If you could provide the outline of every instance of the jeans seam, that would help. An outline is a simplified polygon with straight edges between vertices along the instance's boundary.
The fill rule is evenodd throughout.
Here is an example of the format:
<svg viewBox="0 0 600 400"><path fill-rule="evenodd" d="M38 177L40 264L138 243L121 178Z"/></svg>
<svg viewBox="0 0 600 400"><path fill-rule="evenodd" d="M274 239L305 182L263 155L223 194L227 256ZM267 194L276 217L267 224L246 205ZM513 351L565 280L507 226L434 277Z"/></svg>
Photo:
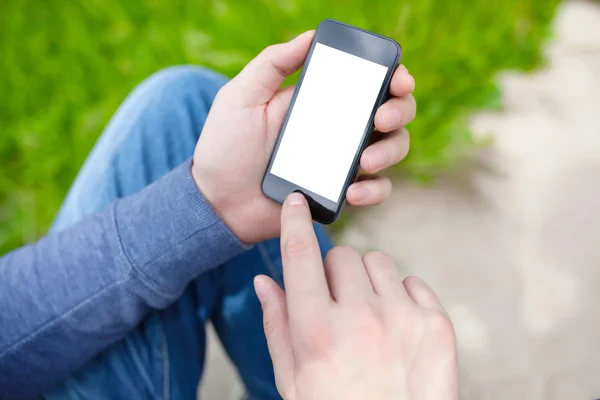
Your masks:
<svg viewBox="0 0 600 400"><path fill-rule="evenodd" d="M164 330L160 326L161 334L161 353L162 357L163 377L163 400L170 400L170 382L169 378L170 372L169 355L168 344L166 336Z"/></svg>

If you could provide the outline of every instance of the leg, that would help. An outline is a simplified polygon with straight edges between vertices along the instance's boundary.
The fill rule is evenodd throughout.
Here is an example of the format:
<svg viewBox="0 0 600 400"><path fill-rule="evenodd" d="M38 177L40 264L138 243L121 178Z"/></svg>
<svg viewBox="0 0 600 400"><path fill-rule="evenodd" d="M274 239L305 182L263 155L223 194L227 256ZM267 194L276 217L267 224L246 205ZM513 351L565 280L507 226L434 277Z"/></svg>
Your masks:
<svg viewBox="0 0 600 400"><path fill-rule="evenodd" d="M266 273L281 282L281 267L278 240L262 243L220 268L203 275L191 284L180 299L167 309L151 314L140 327L92 361L47 397L59 399L96 398L195 398L197 384L202 371L205 341L204 323L211 317L229 354L236 365L252 397L262 399L279 398L275 388L272 368L263 332L260 306L253 293L252 280L257 273ZM137 88L121 107L103 134L80 173L52 228L58 231L76 222L86 215L106 207L117 198L137 192L191 156L213 98L225 79L218 75L195 67L178 67L161 72ZM324 247L331 246L320 226L318 232Z"/></svg>
<svg viewBox="0 0 600 400"><path fill-rule="evenodd" d="M262 325L262 309L253 289L253 278L259 274L264 274L273 278L283 288L283 275L279 239L275 239L258 244L245 257L238 257L230 262L226 266L215 271L219 276L218 280L222 288L222 292L212 316L212 322L229 356L237 368L251 399L280 399L275 385L273 369ZM323 257L333 245L322 226L315 224L315 229Z"/></svg>
<svg viewBox="0 0 600 400"><path fill-rule="evenodd" d="M105 208L116 199L137 192L191 156L214 96L225 82L225 78L209 71L193 67L175 67L156 74L136 89L119 109L94 148L60 210L52 229L62 230L89 214ZM153 313L134 331L93 360L47 397L53 399L72 399L195 398L197 385L202 369L205 341L204 324L217 302L216 277L214 271L199 278L205 281L200 294L195 286L190 285L179 300L167 309Z"/></svg>
<svg viewBox="0 0 600 400"><path fill-rule="evenodd" d="M136 193L187 159L192 156L199 135L215 95L226 81L224 77L208 70L190 66L168 68L154 75L140 85L125 101L116 112L87 159L64 202L51 230L61 230L75 223L88 214L107 208L115 199Z"/></svg>

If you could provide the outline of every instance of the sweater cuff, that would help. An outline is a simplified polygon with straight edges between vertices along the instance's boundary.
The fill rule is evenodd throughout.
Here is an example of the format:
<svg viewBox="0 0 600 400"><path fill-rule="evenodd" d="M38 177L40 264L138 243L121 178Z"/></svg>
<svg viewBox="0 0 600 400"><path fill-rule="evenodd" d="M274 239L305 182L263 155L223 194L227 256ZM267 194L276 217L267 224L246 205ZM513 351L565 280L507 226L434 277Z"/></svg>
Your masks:
<svg viewBox="0 0 600 400"><path fill-rule="evenodd" d="M201 194L192 177L190 159L135 195L115 203L114 216L123 251L133 270L144 284L157 295L168 301L178 297L188 283L200 274L220 265L247 249L215 213L207 199Z"/></svg>

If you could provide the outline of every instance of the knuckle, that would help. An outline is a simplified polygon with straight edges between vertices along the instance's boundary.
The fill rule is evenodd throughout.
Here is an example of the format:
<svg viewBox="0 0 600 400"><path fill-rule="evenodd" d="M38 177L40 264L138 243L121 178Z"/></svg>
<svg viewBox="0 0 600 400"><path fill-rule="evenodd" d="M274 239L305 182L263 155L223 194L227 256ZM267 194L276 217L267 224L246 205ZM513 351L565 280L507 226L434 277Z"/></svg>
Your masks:
<svg viewBox="0 0 600 400"><path fill-rule="evenodd" d="M312 242L309 237L302 235L295 235L288 238L285 242L283 247L285 255L289 257L296 257L303 256L310 253L312 250Z"/></svg>
<svg viewBox="0 0 600 400"><path fill-rule="evenodd" d="M278 329L278 325L276 316L269 312L265 312L263 318L263 326L265 334L268 337L275 333Z"/></svg>
<svg viewBox="0 0 600 400"><path fill-rule="evenodd" d="M391 195L392 189L392 183L390 179L386 177L383 179L382 180L382 190L384 195L386 199Z"/></svg>
<svg viewBox="0 0 600 400"><path fill-rule="evenodd" d="M378 328L381 321L381 316L379 310L372 303L368 302L364 302L354 306L353 314L355 319L361 323L365 328L369 327Z"/></svg>
<svg viewBox="0 0 600 400"><path fill-rule="evenodd" d="M260 57L261 63L259 64L263 67L274 67L278 72L282 72L273 64L273 61L278 58L278 56L282 49L282 44L273 44L268 46L261 52Z"/></svg>
<svg viewBox="0 0 600 400"><path fill-rule="evenodd" d="M390 197L392 189L392 185L390 180L385 177L381 177L376 181L372 183L372 189L374 193L372 196L372 203L378 205L383 203Z"/></svg>
<svg viewBox="0 0 600 400"><path fill-rule="evenodd" d="M409 133L405 128L403 133L404 137L404 144L402 147L402 159L406 158L408 156L410 149L410 135Z"/></svg>
<svg viewBox="0 0 600 400"><path fill-rule="evenodd" d="M375 118L375 125L378 127L384 128L385 127L385 123L383 115L382 107L381 106L377 112L376 111Z"/></svg>
<svg viewBox="0 0 600 400"><path fill-rule="evenodd" d="M404 156L408 155L410 147L411 141L410 136L410 132L405 128L403 128L402 135L405 143L404 148L403 146L405 152Z"/></svg>
<svg viewBox="0 0 600 400"><path fill-rule="evenodd" d="M382 309L366 302L364 303L354 305L352 309L352 321L349 328L356 334L363 337L367 337L372 340L376 340L386 335L390 331L384 322L385 316Z"/></svg>
<svg viewBox="0 0 600 400"><path fill-rule="evenodd" d="M439 339L445 342L455 342L455 333L454 328L452 322L448 316L442 312L435 312L431 311L433 312L429 312L426 318L428 329Z"/></svg>
<svg viewBox="0 0 600 400"><path fill-rule="evenodd" d="M395 148L395 155L394 159L395 163L402 161L408 155L410 148L410 137L408 131L404 128L403 128L397 140L398 145Z"/></svg>
<svg viewBox="0 0 600 400"><path fill-rule="evenodd" d="M393 259L386 253L379 251L372 251L363 256L363 262L368 269L370 274L374 274L389 282L399 282L400 278L398 267Z"/></svg>
<svg viewBox="0 0 600 400"><path fill-rule="evenodd" d="M332 249L327 253L325 261L329 264L336 264L353 257L357 256L358 252L354 249L348 246L339 246Z"/></svg>
<svg viewBox="0 0 600 400"><path fill-rule="evenodd" d="M326 357L333 347L335 342L332 332L326 324L315 321L313 321L304 325L303 333L300 339L305 350L314 358L320 359Z"/></svg>
<svg viewBox="0 0 600 400"><path fill-rule="evenodd" d="M388 177L379 177L378 179L372 182L370 186L373 193L370 198L370 205L379 205L383 203L390 197L392 190L392 184Z"/></svg>
<svg viewBox="0 0 600 400"><path fill-rule="evenodd" d="M407 73L410 77L411 83L410 81L409 88L410 93L413 93L416 87L416 82L414 76L413 77L407 69Z"/></svg>
<svg viewBox="0 0 600 400"><path fill-rule="evenodd" d="M266 57L268 58L277 51L277 44L271 44L263 49L261 53L261 55Z"/></svg>
<svg viewBox="0 0 600 400"><path fill-rule="evenodd" d="M409 100L409 104L411 113L410 114L410 121L414 120L415 116L416 118L417 107L417 103L415 97L411 94L408 96Z"/></svg>
<svg viewBox="0 0 600 400"><path fill-rule="evenodd" d="M400 142L400 145L395 148L392 154L393 154L391 158L391 164L394 165L402 161L406 156L406 152L404 148L404 144Z"/></svg>
<svg viewBox="0 0 600 400"><path fill-rule="evenodd" d="M363 258L363 262L366 263L376 265L384 265L395 264L391 257L387 254L381 251L369 251Z"/></svg>
<svg viewBox="0 0 600 400"><path fill-rule="evenodd" d="M393 136L384 142L382 140L381 144L385 146L385 149L389 155L389 164L396 164L403 160L407 156L409 152L410 146L410 138L408 132L404 127L399 131L394 132Z"/></svg>
<svg viewBox="0 0 600 400"><path fill-rule="evenodd" d="M403 283L406 287L415 288L413 287L418 287L423 283L422 279L416 276L406 276L408 277L404 278Z"/></svg>

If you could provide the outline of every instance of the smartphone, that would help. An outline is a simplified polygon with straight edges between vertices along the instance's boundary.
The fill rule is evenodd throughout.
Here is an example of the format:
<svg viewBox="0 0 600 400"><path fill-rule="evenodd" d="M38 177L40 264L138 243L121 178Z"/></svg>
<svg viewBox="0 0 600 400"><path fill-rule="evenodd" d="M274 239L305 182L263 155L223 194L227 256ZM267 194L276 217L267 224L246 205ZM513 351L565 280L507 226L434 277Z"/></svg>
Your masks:
<svg viewBox="0 0 600 400"><path fill-rule="evenodd" d="M360 156L373 130L375 113L388 96L390 81L401 57L401 47L392 39L333 20L328 19L320 23L306 58L300 77L269 162L262 184L262 190L266 196L280 203L292 192L301 192L306 197L314 220L328 225L336 220L345 202L347 189L355 181L358 172Z"/></svg>

